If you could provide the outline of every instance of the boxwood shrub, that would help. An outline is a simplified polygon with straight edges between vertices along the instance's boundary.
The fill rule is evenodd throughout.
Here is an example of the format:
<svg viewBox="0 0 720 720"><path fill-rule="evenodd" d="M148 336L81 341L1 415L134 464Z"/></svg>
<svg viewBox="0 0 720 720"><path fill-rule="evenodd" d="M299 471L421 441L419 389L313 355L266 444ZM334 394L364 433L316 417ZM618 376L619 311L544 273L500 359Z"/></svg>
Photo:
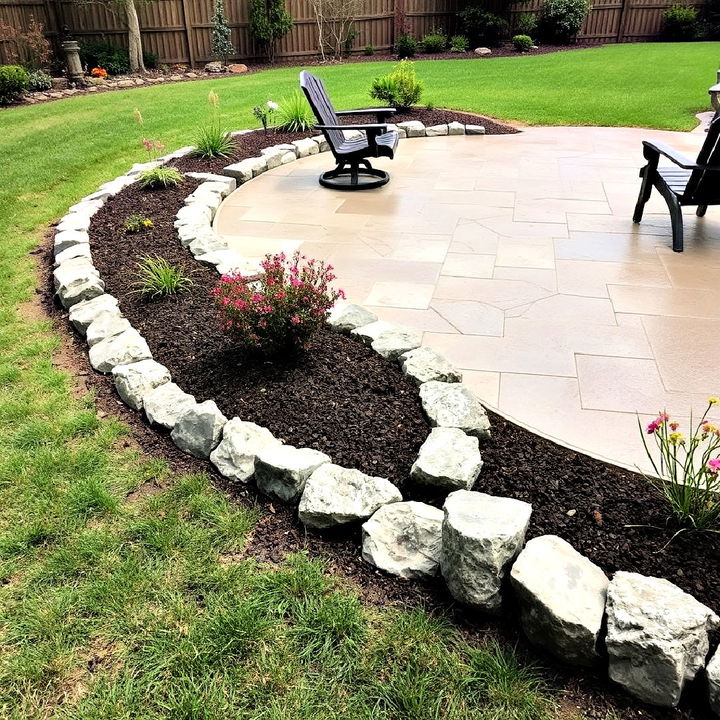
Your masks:
<svg viewBox="0 0 720 720"><path fill-rule="evenodd" d="M28 73L23 67L15 65L2 65L0 68L0 104L10 104L18 101L24 91L28 89L29 83Z"/></svg>

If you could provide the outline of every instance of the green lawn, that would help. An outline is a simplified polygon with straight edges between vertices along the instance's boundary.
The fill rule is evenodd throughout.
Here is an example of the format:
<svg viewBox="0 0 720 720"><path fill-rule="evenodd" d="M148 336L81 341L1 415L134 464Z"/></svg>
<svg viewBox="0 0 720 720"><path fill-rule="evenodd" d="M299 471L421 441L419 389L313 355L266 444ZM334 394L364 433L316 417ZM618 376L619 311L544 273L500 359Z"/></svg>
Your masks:
<svg viewBox="0 0 720 720"><path fill-rule="evenodd" d="M0 717L18 720L32 718L336 718L537 720L554 715L552 696L508 649L469 643L443 621L424 613L363 608L354 589L336 582L320 565L299 555L276 568L235 561L255 523L255 511L232 505L202 477L172 477L161 460L143 458L125 445L125 428L114 419L99 418L92 397L77 398L72 379L53 365L59 342L49 325L24 308L37 286L32 251L49 225L77 200L143 158L141 135L163 141L170 149L188 143L207 113L206 94L211 87L220 94L224 119L234 128L253 126L252 105L289 94L295 88L297 69L282 69L253 75L87 96L0 112L0 527ZM529 122L634 125L686 129L693 125L693 113L707 106L706 88L713 81L717 58L715 43L686 45L628 45L544 56L475 61L418 62L418 72L426 87L425 102ZM374 63L321 68L339 108L368 104L369 80L390 66ZM159 495L130 502L126 494L152 478L161 478L169 487ZM142 131L131 120L136 106L146 118Z"/></svg>

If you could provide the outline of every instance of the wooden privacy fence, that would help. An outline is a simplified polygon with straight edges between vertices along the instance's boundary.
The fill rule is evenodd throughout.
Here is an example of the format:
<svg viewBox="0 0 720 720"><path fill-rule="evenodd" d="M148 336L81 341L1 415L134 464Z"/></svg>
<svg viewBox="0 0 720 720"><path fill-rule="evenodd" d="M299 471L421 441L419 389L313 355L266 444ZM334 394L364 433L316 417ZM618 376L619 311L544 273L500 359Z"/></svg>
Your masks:
<svg viewBox="0 0 720 720"><path fill-rule="evenodd" d="M140 20L145 50L156 53L161 63L187 63L194 66L211 60L210 49L211 16L213 0L156 0L140 7ZM0 0L0 22L18 28L27 28L32 17L43 24L49 37L55 40L60 36L63 25L69 25L76 40L104 39L126 46L126 33L121 17L100 4L82 4L69 0ZM370 44L381 51L390 48L395 40L395 19L396 3L404 3L409 32L418 38L437 26L451 32L456 31L459 0L363 0L363 12L355 18L353 50L358 51ZM593 7L578 38L582 41L596 43L642 41L656 39L661 31L663 11L678 0L592 0ZM279 42L277 58L307 57L317 53L317 29L309 0L287 0L288 8L294 20L292 31ZM248 28L249 0L225 0L236 54L233 60L254 60L262 57L250 38ZM511 21L521 13L538 11L543 0L527 0L510 4L508 11ZM8 62L7 43L0 38L0 62ZM497 2L487 0L488 9L497 11Z"/></svg>

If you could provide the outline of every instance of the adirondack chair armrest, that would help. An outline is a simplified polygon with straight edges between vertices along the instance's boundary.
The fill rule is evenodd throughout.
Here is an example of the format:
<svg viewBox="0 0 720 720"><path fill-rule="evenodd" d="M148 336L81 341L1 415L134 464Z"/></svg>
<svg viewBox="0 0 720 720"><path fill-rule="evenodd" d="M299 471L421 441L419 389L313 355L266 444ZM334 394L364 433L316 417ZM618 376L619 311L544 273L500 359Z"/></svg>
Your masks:
<svg viewBox="0 0 720 720"><path fill-rule="evenodd" d="M695 162L665 143L659 142L643 141L644 151L645 157L649 160L657 160L661 154L666 157L681 168L690 170L699 169L699 166Z"/></svg>
<svg viewBox="0 0 720 720"><path fill-rule="evenodd" d="M396 113L396 109L389 107L382 107L380 108L366 108L341 111L336 111L336 115L340 117L342 116L359 115L375 115L380 120Z"/></svg>
<svg viewBox="0 0 720 720"><path fill-rule="evenodd" d="M375 134L381 134L387 131L387 124L369 124L347 125L327 125L317 124L312 127L318 130L347 130L370 131L375 131Z"/></svg>

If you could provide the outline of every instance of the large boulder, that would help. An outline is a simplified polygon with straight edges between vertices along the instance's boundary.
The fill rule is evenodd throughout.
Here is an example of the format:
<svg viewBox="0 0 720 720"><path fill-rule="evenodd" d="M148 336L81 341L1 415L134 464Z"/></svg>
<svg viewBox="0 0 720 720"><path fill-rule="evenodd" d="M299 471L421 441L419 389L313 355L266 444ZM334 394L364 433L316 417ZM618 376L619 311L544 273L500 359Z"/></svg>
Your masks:
<svg viewBox="0 0 720 720"><path fill-rule="evenodd" d="M112 312L119 315L118 302L116 298L108 294L103 294L91 299L80 302L71 307L69 313L69 319L77 331L82 334L86 334L88 326L101 314L107 312Z"/></svg>
<svg viewBox="0 0 720 720"><path fill-rule="evenodd" d="M255 458L260 451L280 445L281 441L273 436L268 429L251 422L243 421L237 417L229 420L223 428L222 440L210 456L211 461L222 475L233 481L245 483L249 482L255 472Z"/></svg>
<svg viewBox="0 0 720 720"><path fill-rule="evenodd" d="M422 333L413 329L399 327L383 332L371 343L371 347L385 359L394 360L409 351L418 348L422 341Z"/></svg>
<svg viewBox="0 0 720 720"><path fill-rule="evenodd" d="M377 316L373 313L360 305L349 303L338 303L329 311L327 320L328 324L335 329L344 332L351 332L351 331L377 321Z"/></svg>
<svg viewBox="0 0 720 720"><path fill-rule="evenodd" d="M456 428L437 427L432 429L430 434L421 447L417 458L410 471L410 475L416 482L426 485L453 490L463 489L470 490L478 477L483 464L478 439L467 434Z"/></svg>
<svg viewBox="0 0 720 720"><path fill-rule="evenodd" d="M477 437L481 440L487 440L490 436L490 423L485 410L481 404L463 384L432 381L421 384L419 393L423 409L433 427L449 427L458 428L470 435Z"/></svg>
<svg viewBox="0 0 720 720"><path fill-rule="evenodd" d="M143 407L143 398L152 390L170 381L170 373L166 367L155 361L149 359L129 364L116 366L112 371L115 386L121 398L129 407L138 410Z"/></svg>
<svg viewBox="0 0 720 720"><path fill-rule="evenodd" d="M597 645L603 619L608 583L608 579L601 569L574 549L570 544L557 536L545 535L529 541L512 567L510 574L512 585L520 605L522 628L532 642L548 650L564 661L582 665L593 665L600 660Z"/></svg>
<svg viewBox="0 0 720 720"><path fill-rule="evenodd" d="M452 596L461 603L488 613L497 613L501 607L501 585L510 562L517 556L523 545L532 509L529 504L518 500L463 490L459 490L448 495L443 508L442 545L441 571Z"/></svg>
<svg viewBox="0 0 720 720"><path fill-rule="evenodd" d="M143 396L143 403L146 416L151 424L158 425L172 431L181 416L197 404L193 396L185 392L175 383L169 382L159 386Z"/></svg>
<svg viewBox="0 0 720 720"><path fill-rule="evenodd" d="M171 433L172 439L178 448L187 453L199 458L209 458L212 451L220 442L223 427L226 423L227 419L218 408L214 401L208 400L193 406L178 419Z"/></svg>
<svg viewBox="0 0 720 720"><path fill-rule="evenodd" d="M607 646L610 678L621 685L633 696L647 703L664 707L675 707L678 703L685 683L693 679L704 665L709 648L708 633L720 625L720 618L710 609L669 581L628 572L617 572L608 586L607 599Z"/></svg>
<svg viewBox="0 0 720 720"><path fill-rule="evenodd" d="M716 715L720 716L720 650L717 650L707 666L706 671L708 683L709 699L709 703L712 710Z"/></svg>
<svg viewBox="0 0 720 720"><path fill-rule="evenodd" d="M395 329L397 326L385 321L379 320L375 320L366 325L362 325L350 331L350 335L357 337L362 340L365 344L369 345L373 342L383 333Z"/></svg>
<svg viewBox="0 0 720 720"><path fill-rule="evenodd" d="M320 466L308 479L299 504L299 518L309 528L328 528L368 519L381 505L402 501L402 496L398 489L386 479L367 475L357 470L344 468L337 465L328 463Z"/></svg>
<svg viewBox="0 0 720 720"><path fill-rule="evenodd" d="M418 501L389 503L380 507L362 527L362 556L368 562L389 573L411 579L420 579L431 578L439 573L442 538L443 511Z"/></svg>
<svg viewBox="0 0 720 720"><path fill-rule="evenodd" d="M151 353L146 341L133 327L119 334L100 341L90 348L89 357L91 364L96 371L103 373L110 373L115 366L123 364L128 364L152 358Z"/></svg>
<svg viewBox="0 0 720 720"><path fill-rule="evenodd" d="M330 457L324 453L308 448L298 448L288 445L278 445L263 449L257 454L255 462L255 478L258 488L268 496L286 503L294 503L299 499L311 474L322 465L330 462Z"/></svg>
<svg viewBox="0 0 720 720"><path fill-rule="evenodd" d="M426 382L435 381L450 383L462 382L462 373L441 355L432 349L425 347L419 347L400 355L401 367L404 373L410 377L419 385Z"/></svg>
<svg viewBox="0 0 720 720"><path fill-rule="evenodd" d="M63 307L70 308L80 302L92 299L104 294L104 283L100 278L98 272L87 258L75 258L64 262L55 269L53 274L55 289Z"/></svg>
<svg viewBox="0 0 720 720"><path fill-rule="evenodd" d="M108 338L113 337L131 328L129 321L120 314L119 309L115 309L100 313L92 322L88 327L86 333L86 341L90 347Z"/></svg>

